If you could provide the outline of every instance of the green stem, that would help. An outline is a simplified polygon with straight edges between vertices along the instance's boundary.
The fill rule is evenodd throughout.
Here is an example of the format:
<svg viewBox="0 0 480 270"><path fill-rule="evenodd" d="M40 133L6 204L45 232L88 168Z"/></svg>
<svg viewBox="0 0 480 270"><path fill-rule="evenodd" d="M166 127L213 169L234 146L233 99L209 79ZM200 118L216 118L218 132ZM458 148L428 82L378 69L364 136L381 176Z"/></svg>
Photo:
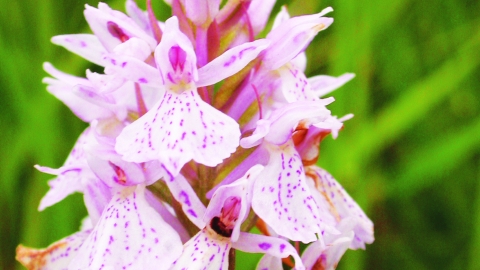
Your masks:
<svg viewBox="0 0 480 270"><path fill-rule="evenodd" d="M208 205L208 199L206 198L206 194L213 186L214 181L216 177L215 168L209 167L202 165L199 164L197 169L198 179L198 186L196 190L197 193L200 199L204 205Z"/></svg>
<svg viewBox="0 0 480 270"><path fill-rule="evenodd" d="M147 189L153 193L156 197L165 202L171 205L174 200L172 195L169 190L166 184L163 180L160 180L149 186L147 186Z"/></svg>

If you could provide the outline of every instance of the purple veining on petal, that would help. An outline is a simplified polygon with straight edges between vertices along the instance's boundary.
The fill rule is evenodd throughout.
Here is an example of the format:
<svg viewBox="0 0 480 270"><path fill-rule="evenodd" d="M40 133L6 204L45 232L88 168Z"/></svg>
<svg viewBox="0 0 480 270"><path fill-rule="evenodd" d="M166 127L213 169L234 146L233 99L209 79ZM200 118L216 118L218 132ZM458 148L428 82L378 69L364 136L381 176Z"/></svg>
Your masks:
<svg viewBox="0 0 480 270"><path fill-rule="evenodd" d="M224 67L228 67L229 66L235 62L237 58L235 55L232 55L229 60L224 63Z"/></svg>
<svg viewBox="0 0 480 270"><path fill-rule="evenodd" d="M242 59L244 53L248 51L254 50L257 48L255 47L251 46L253 47L248 47L244 49L239 52L239 59Z"/></svg>

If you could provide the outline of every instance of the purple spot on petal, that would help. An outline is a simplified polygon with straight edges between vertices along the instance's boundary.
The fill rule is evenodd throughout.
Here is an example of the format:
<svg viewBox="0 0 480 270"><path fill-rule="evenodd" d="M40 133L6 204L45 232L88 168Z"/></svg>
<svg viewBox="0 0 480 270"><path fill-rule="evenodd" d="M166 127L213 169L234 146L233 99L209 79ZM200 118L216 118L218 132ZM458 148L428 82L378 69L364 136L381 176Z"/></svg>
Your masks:
<svg viewBox="0 0 480 270"><path fill-rule="evenodd" d="M184 197L183 198L183 200L186 205L190 207L191 206L191 202L189 200L188 194L184 191L182 190L179 195L180 198Z"/></svg>
<svg viewBox="0 0 480 270"><path fill-rule="evenodd" d="M271 244L269 243L263 242L265 243L260 243L258 246L263 250L268 250L271 246Z"/></svg>
<svg viewBox="0 0 480 270"><path fill-rule="evenodd" d="M192 216L196 218L197 216L197 215L192 209L188 209L187 212Z"/></svg>

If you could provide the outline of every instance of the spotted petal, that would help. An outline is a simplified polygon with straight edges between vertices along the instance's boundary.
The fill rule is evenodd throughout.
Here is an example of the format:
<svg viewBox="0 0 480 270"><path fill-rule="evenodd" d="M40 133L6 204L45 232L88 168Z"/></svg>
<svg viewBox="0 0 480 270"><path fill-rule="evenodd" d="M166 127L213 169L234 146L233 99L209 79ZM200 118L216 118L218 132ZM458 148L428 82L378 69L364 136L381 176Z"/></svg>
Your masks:
<svg viewBox="0 0 480 270"><path fill-rule="evenodd" d="M46 167L36 165L35 168L42 172L50 174L57 175L57 177L49 182L50 189L42 199L39 208L40 211L62 200L69 195L75 192L83 192L83 185L86 179L94 179L96 178L89 168L85 156L84 147L90 135L91 137L91 131L88 127L80 136L74 146L63 166L58 169L53 169Z"/></svg>
<svg viewBox="0 0 480 270"><path fill-rule="evenodd" d="M89 122L95 119L111 117L113 114L109 109L103 108L84 99L79 97L74 91L73 86L78 85L84 85L89 86L90 84L88 80L69 75L59 71L53 67L50 63L44 63L44 69L56 79L45 77L43 82L48 84L47 89L49 92L60 100L68 107L72 110L72 112L85 122Z"/></svg>
<svg viewBox="0 0 480 270"><path fill-rule="evenodd" d="M98 9L87 5L84 13L87 21L95 35L99 38L104 47L110 52L118 45L132 37L140 38L148 43L152 51L153 51L157 44L154 38L150 36L130 18L121 12L113 10L105 3L99 3Z"/></svg>
<svg viewBox="0 0 480 270"><path fill-rule="evenodd" d="M34 249L25 247L21 245L18 246L16 252L16 259L28 269L50 269L67 270L70 262L77 254L79 249L82 245L90 233L90 229L85 231L81 231L58 241L52 244L48 247L44 249Z"/></svg>
<svg viewBox="0 0 480 270"><path fill-rule="evenodd" d="M366 215L358 205L348 194L343 188L327 171L315 166L308 166L308 176L313 180L312 193L318 205L323 204L325 208L329 209L330 213L335 219L337 224L338 223L345 219L351 219L350 223L355 224L354 230L355 236L351 244L350 248L354 249L361 248L365 248L365 243L369 244L374 241L373 230L373 223Z"/></svg>
<svg viewBox="0 0 480 270"><path fill-rule="evenodd" d="M305 243L311 242L317 239L316 235L321 233L321 226L319 210L307 185L302 162L300 157L294 148L293 143L291 141L283 145L277 146L270 144L266 146L270 153L270 158L269 162L258 178L254 185L252 204L254 211L261 218L278 234L286 237L294 241L301 241Z"/></svg>
<svg viewBox="0 0 480 270"><path fill-rule="evenodd" d="M295 17L285 21L267 35L267 39L271 40L272 44L266 52L264 59L264 65L270 69L276 69L282 66L291 60L302 51L319 31L326 29L329 25L333 23L333 18L320 17L334 9L327 8L318 14Z"/></svg>
<svg viewBox="0 0 480 270"><path fill-rule="evenodd" d="M243 223L249 214L252 197L252 185L257 178L264 167L261 165L255 165L248 170L241 178L230 184L219 187L211 198L208 208L204 216L204 220L208 222L216 216L220 216L221 211L225 208L225 202L230 198L234 197L240 199L240 208L237 216L236 217L235 224L232 231L231 237L231 241L236 242L239 236L241 223Z"/></svg>
<svg viewBox="0 0 480 270"><path fill-rule="evenodd" d="M196 194L192 187L187 181L183 175L179 174L175 179L166 179L166 182L172 195L181 205L184 212L187 216L196 226L200 228L204 228L206 224L203 220L206 208L200 200Z"/></svg>
<svg viewBox="0 0 480 270"><path fill-rule="evenodd" d="M285 258L289 256L293 257L295 261L295 270L304 270L305 268L297 252L293 246L287 241L279 238L268 236L254 234L242 232L239 237L238 241L232 243L232 246L236 249L251 253L263 253L279 258Z"/></svg>
<svg viewBox="0 0 480 270"><path fill-rule="evenodd" d="M227 270L229 259L228 257L231 246L230 239L219 235L208 227L206 227L189 240L184 246L183 252L181 256L172 266L171 270L198 269L212 269Z"/></svg>
<svg viewBox="0 0 480 270"><path fill-rule="evenodd" d="M117 74L122 77L129 80L137 83L146 85L158 88L162 86L164 82L159 71L153 67L147 64L143 61L131 56L119 55L110 54L104 57L108 64L107 68L104 71L108 74Z"/></svg>
<svg viewBox="0 0 480 270"><path fill-rule="evenodd" d="M297 101L313 101L318 100L318 96L316 96L314 92L312 92L310 85L305 75L302 70L295 65L287 64L277 70L279 74L281 79L280 90L283 94L287 102L290 103Z"/></svg>
<svg viewBox="0 0 480 270"><path fill-rule="evenodd" d="M172 209L169 205L163 202L151 192L148 190L145 191L145 197L147 201L160 215L165 222L171 225L172 228L176 230L181 239L183 243L187 242L191 237L184 226L179 220Z"/></svg>
<svg viewBox="0 0 480 270"><path fill-rule="evenodd" d="M107 52L99 40L95 35L87 34L74 34L70 35L63 35L55 36L51 39L53 43L64 47L68 50L76 54L97 65L104 66L105 64L103 57Z"/></svg>
<svg viewBox="0 0 480 270"><path fill-rule="evenodd" d="M260 39L253 42L245 43L230 49L198 70L199 75L199 79L196 83L197 87L211 85L233 75L238 72L254 59L258 56L258 54L264 50L269 46L270 40Z"/></svg>
<svg viewBox="0 0 480 270"><path fill-rule="evenodd" d="M199 163L209 166L215 166L220 163L234 152L239 143L240 132L238 124L234 120L202 101L195 89L178 94L166 91L163 99L158 103L146 114L123 130L117 139L115 150L122 155L126 161L141 162L158 159L169 172L175 177L186 162L192 159Z"/></svg>
<svg viewBox="0 0 480 270"><path fill-rule="evenodd" d="M117 191L103 213L101 218L80 249L78 254L70 264L70 269L100 269L106 266L116 269L149 269L154 265L159 269L168 269L169 265L180 255L182 245L178 235L145 200L145 186L140 185L136 187L125 188Z"/></svg>

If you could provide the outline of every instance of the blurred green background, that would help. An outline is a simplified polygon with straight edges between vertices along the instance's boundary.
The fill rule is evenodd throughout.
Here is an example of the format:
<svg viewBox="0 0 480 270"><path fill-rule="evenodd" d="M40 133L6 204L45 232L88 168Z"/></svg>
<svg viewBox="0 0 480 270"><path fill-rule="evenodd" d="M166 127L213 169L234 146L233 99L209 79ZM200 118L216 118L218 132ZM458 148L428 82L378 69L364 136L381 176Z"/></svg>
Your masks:
<svg viewBox="0 0 480 270"><path fill-rule="evenodd" d="M329 170L359 203L375 223L376 241L364 251L348 251L337 269L480 269L480 55L480 1L453 0L439 1L382 0L360 1L349 0L315 1L278 1L273 13L278 12L281 4L287 4L292 15L318 12L330 5L336 10L330 14L336 20L332 26L318 35L307 50L309 58L307 75L356 73L356 79L333 93L337 101L329 107L339 116L352 112L356 117L349 121L337 140L326 139L322 146L320 165ZM84 3L96 6L97 1L45 0L39 1L24 0L20 1L2 1L0 12L0 144L0 269L22 269L14 260L16 246L20 243L36 247L43 247L77 230L81 219L86 213L79 193L40 213L37 209L40 200L48 189L47 182L51 177L33 170L34 163L58 168L62 164L76 139L86 125L79 120L60 102L47 93L40 80L46 75L42 69L42 62L49 61L61 70L81 76L91 65L82 59L50 43L50 37L60 34L90 32L83 16ZM161 20L168 18L170 11L160 0L153 0L154 9ZM124 0L106 1L113 7L124 11ZM252 265L240 254L243 269L252 269Z"/></svg>

